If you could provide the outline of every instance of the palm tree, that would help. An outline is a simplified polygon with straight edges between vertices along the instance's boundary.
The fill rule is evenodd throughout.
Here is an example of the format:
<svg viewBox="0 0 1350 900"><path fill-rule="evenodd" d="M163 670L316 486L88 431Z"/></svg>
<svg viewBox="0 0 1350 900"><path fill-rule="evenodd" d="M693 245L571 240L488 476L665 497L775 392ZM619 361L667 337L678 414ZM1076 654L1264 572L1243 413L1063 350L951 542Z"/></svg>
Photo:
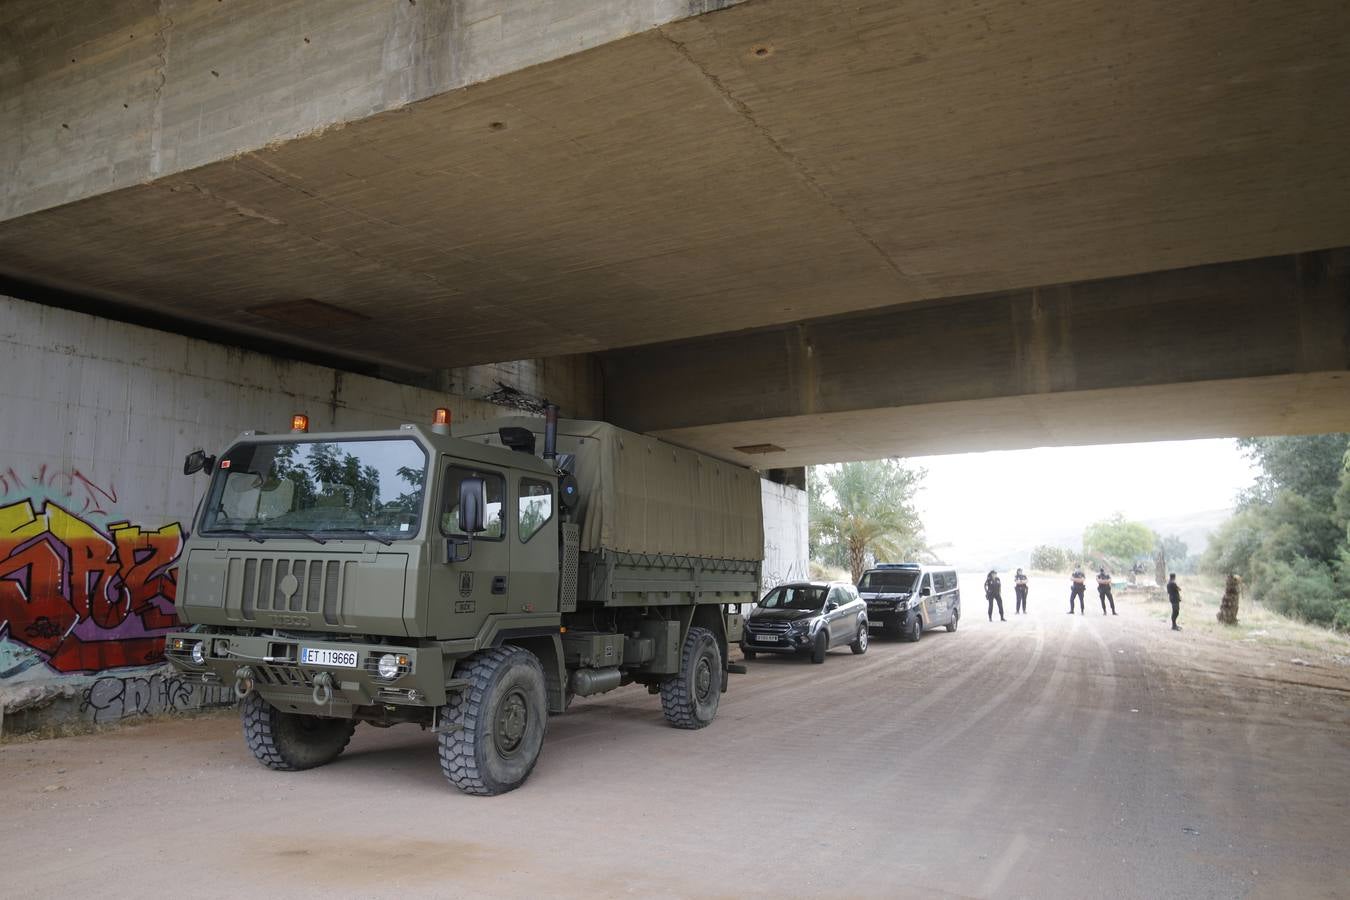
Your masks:
<svg viewBox="0 0 1350 900"><path fill-rule="evenodd" d="M913 498L925 473L921 470L911 470L895 459L845 463L834 467L815 467L811 484L810 526L815 553L825 561L848 566L855 582L861 577L869 556L897 561L911 559L927 550L923 540L921 523L913 504Z"/></svg>

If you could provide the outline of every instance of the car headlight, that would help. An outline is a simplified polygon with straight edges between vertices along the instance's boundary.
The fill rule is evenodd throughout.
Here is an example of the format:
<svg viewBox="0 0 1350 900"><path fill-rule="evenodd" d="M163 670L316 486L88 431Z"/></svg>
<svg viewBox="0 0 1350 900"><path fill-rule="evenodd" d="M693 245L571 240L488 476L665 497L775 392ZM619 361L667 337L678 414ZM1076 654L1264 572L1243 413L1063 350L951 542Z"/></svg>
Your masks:
<svg viewBox="0 0 1350 900"><path fill-rule="evenodd" d="M205 661L205 648L203 642L199 641L194 643L190 651L192 662L197 665L204 665Z"/></svg>
<svg viewBox="0 0 1350 900"><path fill-rule="evenodd" d="M377 671L379 676L384 679L389 680L395 679L399 673L400 667L398 658L392 654L385 654L378 660Z"/></svg>
<svg viewBox="0 0 1350 900"><path fill-rule="evenodd" d="M811 618L804 618L792 622L789 627L790 631L801 633L811 631L817 619Z"/></svg>

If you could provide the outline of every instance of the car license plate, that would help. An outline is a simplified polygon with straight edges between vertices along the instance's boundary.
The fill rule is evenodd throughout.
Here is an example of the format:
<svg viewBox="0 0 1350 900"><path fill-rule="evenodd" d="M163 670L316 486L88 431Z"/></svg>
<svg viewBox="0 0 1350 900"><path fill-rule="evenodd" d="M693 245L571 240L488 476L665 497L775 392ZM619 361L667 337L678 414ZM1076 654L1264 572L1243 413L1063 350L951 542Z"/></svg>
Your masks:
<svg viewBox="0 0 1350 900"><path fill-rule="evenodd" d="M301 648L301 664L352 668L356 668L358 655L356 651L313 648Z"/></svg>
<svg viewBox="0 0 1350 900"><path fill-rule="evenodd" d="M759 635L753 635L756 641L769 643L775 643L780 641L780 636L775 634L763 634Z"/></svg>

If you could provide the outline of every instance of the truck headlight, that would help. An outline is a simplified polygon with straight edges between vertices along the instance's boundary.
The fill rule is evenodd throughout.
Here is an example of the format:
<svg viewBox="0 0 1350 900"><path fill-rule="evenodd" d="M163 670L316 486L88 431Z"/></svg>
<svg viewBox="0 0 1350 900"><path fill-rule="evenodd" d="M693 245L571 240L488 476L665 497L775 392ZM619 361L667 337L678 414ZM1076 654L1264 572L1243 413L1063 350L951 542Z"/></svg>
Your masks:
<svg viewBox="0 0 1350 900"><path fill-rule="evenodd" d="M205 661L205 648L203 642L199 641L193 644L190 652L193 663L197 665L204 665Z"/></svg>
<svg viewBox="0 0 1350 900"><path fill-rule="evenodd" d="M398 658L392 654L385 654L378 659L377 671L379 676L384 679L389 680L395 679L399 674L400 667Z"/></svg>

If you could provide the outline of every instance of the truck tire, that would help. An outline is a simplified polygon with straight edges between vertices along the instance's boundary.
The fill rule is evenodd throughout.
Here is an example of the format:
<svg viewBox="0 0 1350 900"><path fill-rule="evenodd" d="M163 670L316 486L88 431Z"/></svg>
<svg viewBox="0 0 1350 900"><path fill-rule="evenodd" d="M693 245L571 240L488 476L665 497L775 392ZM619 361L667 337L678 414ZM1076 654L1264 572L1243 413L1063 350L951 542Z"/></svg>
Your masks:
<svg viewBox="0 0 1350 900"><path fill-rule="evenodd" d="M468 686L451 697L444 709L447 730L438 735L438 755L443 775L459 790L471 795L493 796L515 789L527 779L537 761L547 728L548 717L545 678L542 666L533 654L519 647L505 646L482 651L459 662L454 675L469 682Z"/></svg>
<svg viewBox="0 0 1350 900"><path fill-rule="evenodd" d="M299 771L324 765L331 762L341 754L350 740L357 724L354 720L329 718L283 712L266 701L255 691L245 697L240 706L244 738L248 747L258 761L270 769L281 771Z"/></svg>
<svg viewBox="0 0 1350 900"><path fill-rule="evenodd" d="M700 627L691 627L683 645L679 673L663 679L660 685L660 691L663 715L672 726L684 729L700 729L710 724L717 712L724 675L722 655L717 640L710 630Z"/></svg>

